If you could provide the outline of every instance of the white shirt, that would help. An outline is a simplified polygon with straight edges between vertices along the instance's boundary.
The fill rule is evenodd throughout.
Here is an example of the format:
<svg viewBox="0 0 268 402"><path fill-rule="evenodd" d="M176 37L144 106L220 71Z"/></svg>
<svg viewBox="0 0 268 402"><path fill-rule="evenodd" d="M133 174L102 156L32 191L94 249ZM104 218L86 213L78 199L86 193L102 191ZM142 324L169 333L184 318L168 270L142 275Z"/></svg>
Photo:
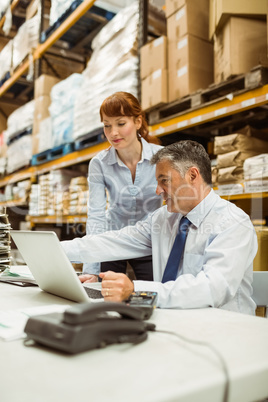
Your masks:
<svg viewBox="0 0 268 402"><path fill-rule="evenodd" d="M192 222L185 245L184 255L181 261L177 279L163 284L161 281L169 254L175 238L182 215L177 213L169 213L165 206L152 213L146 220L139 222L134 226L129 226L117 231L113 231L62 242L63 247L70 260L91 261L103 261L141 257L152 254L154 281L134 281L134 290L154 291L158 293L158 307L167 308L198 308L215 307L254 315L256 306L251 297L252 292L253 260L257 251L257 240L254 228L247 214L233 204L222 199L212 191L191 211L186 216Z"/></svg>
<svg viewBox="0 0 268 402"><path fill-rule="evenodd" d="M147 142L141 137L142 149L142 153L141 160L137 163L134 183L133 181L130 169L121 161L116 152L115 148L111 147L97 154L91 161L89 165L89 174L88 178L89 188L88 215L86 229L86 234L97 234L102 233L108 230L117 230L130 225L134 225L139 221L147 217L152 212L159 208L162 204L162 200L160 196L156 195L157 182L155 176L155 166L150 165L150 159L162 146ZM100 264L96 263L84 264L83 271L93 274L98 274L100 271ZM109 206L106 210L107 200L107 195L106 190L108 193Z"/></svg>

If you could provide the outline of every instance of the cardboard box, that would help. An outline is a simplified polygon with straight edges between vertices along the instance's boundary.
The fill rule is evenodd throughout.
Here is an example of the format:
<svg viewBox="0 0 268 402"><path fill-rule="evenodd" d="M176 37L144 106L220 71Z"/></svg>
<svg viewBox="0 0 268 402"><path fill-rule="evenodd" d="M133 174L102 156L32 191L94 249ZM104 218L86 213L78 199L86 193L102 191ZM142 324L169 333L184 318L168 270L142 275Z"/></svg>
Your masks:
<svg viewBox="0 0 268 402"><path fill-rule="evenodd" d="M258 20L245 18L231 17L230 18L220 32L215 35L214 40L214 79L216 83L218 83L227 79L233 75L243 74L248 72L254 67L258 65L268 66L267 49L267 31L266 22Z"/></svg>
<svg viewBox="0 0 268 402"><path fill-rule="evenodd" d="M167 69L159 69L151 74L151 75L147 77L142 81L141 90L142 91L141 96L142 102L141 100L142 109L145 110L151 109L153 107L159 106L165 103L167 103L168 99L167 90Z"/></svg>
<svg viewBox="0 0 268 402"><path fill-rule="evenodd" d="M205 22L203 19L203 15L204 11L207 15L209 15L209 0L166 0L165 2L166 18L168 18L177 11L181 8L186 5L186 4L191 6L191 4L194 8L198 8L200 12L200 16L202 24ZM208 16L206 17L206 23L208 26Z"/></svg>
<svg viewBox="0 0 268 402"><path fill-rule="evenodd" d="M50 96L46 95L36 98L35 101L34 119L33 126L33 135L40 132L39 131L40 122L50 116L49 109L50 103L51 105L51 100Z"/></svg>
<svg viewBox="0 0 268 402"><path fill-rule="evenodd" d="M41 97L42 96L46 96L50 95L50 92L53 86L59 82L60 80L59 78L51 76L46 74L42 74L35 80L34 85L34 97L37 98Z"/></svg>
<svg viewBox="0 0 268 402"><path fill-rule="evenodd" d="M215 32L219 31L227 21L230 16L257 18L262 18L264 21L267 13L267 1L265 0L214 0L210 0L209 10L209 37L212 38Z"/></svg>
<svg viewBox="0 0 268 402"><path fill-rule="evenodd" d="M257 236L258 244L258 250L255 258L253 262L253 270L256 271L268 271L268 227L258 227L256 226L255 228Z"/></svg>
<svg viewBox="0 0 268 402"><path fill-rule="evenodd" d="M140 52L140 75L141 79L144 79L155 71L159 69L167 69L167 40L166 36L162 36L154 40L141 47Z"/></svg>
<svg viewBox="0 0 268 402"><path fill-rule="evenodd" d="M206 0L188 0L180 9L170 16L167 20L167 30L168 38L179 40L179 39L187 34L193 35L208 41L209 2Z"/></svg>
<svg viewBox="0 0 268 402"><path fill-rule="evenodd" d="M168 47L168 63L169 67L168 72L168 97L169 103L173 101L196 91L203 88L207 88L213 81L213 46L211 43L190 35L187 35L179 40L170 37Z"/></svg>
<svg viewBox="0 0 268 402"><path fill-rule="evenodd" d="M0 133L7 128L7 120L5 116L1 113L1 109L0 112Z"/></svg>

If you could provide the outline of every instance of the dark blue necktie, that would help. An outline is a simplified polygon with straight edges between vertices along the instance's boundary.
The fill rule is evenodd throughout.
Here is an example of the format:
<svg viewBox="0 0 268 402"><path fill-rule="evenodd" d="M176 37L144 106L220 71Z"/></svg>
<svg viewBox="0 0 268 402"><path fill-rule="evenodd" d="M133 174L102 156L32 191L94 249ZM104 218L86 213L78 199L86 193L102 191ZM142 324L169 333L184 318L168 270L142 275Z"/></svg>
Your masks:
<svg viewBox="0 0 268 402"><path fill-rule="evenodd" d="M175 239L172 249L169 256L163 276L162 283L169 281L175 280L177 276L177 273L181 258L183 253L187 235L188 234L189 226L192 223L185 217L183 217L180 222L178 232Z"/></svg>

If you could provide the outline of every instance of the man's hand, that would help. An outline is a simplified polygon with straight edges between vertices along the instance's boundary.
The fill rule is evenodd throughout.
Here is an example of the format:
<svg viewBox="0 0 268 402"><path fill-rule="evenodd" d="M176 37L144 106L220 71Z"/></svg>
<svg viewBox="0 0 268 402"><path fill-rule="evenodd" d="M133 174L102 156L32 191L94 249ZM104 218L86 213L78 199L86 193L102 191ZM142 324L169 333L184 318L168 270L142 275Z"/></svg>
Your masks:
<svg viewBox="0 0 268 402"><path fill-rule="evenodd" d="M121 273L116 273L111 271L107 271L99 274L100 278L102 278L102 290L101 292L103 296L105 301L120 302L127 299L131 294L134 290L134 284L125 274Z"/></svg>
<svg viewBox="0 0 268 402"><path fill-rule="evenodd" d="M79 275L79 278L82 283L87 283L98 282L98 275L88 274L81 274L83 275Z"/></svg>

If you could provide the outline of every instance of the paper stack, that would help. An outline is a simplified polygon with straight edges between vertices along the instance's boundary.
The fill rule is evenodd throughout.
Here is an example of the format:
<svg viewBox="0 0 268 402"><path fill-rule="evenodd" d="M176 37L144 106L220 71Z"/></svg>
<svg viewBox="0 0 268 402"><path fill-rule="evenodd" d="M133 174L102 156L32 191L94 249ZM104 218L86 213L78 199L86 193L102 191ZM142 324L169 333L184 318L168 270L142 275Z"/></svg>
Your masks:
<svg viewBox="0 0 268 402"><path fill-rule="evenodd" d="M11 245L10 234L10 230L11 228L5 208L1 209L0 210L0 271L1 271L9 267L11 262L10 249L11 251L10 243Z"/></svg>

